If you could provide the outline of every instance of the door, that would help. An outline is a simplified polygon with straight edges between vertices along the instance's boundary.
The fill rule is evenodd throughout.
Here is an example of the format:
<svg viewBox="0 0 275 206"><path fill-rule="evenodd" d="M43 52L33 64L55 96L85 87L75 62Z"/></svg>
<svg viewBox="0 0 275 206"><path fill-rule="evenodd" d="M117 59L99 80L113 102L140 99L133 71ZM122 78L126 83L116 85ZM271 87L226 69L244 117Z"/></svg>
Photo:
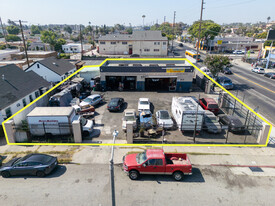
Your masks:
<svg viewBox="0 0 275 206"><path fill-rule="evenodd" d="M163 164L163 160L161 159L151 159L147 160L141 167L140 172L142 174L164 174L165 172L165 166Z"/></svg>
<svg viewBox="0 0 275 206"><path fill-rule="evenodd" d="M29 173L27 173L28 169L27 167L28 167L27 163L17 163L19 164L14 165L12 170L10 172L11 175L25 175Z"/></svg>

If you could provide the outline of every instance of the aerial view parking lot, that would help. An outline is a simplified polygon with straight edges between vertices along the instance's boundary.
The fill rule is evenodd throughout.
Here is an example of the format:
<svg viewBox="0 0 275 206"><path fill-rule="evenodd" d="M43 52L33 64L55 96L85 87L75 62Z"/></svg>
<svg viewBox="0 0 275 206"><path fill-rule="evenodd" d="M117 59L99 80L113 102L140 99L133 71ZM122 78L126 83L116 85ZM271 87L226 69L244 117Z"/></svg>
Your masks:
<svg viewBox="0 0 275 206"><path fill-rule="evenodd" d="M274 0L190 1L128 1L118 0L90 1L86 0L74 1L24 1L15 0L0 2L0 206L64 206L78 205L85 206L168 206L172 205L209 206L227 206L274 205L275 149L275 31Z"/></svg>

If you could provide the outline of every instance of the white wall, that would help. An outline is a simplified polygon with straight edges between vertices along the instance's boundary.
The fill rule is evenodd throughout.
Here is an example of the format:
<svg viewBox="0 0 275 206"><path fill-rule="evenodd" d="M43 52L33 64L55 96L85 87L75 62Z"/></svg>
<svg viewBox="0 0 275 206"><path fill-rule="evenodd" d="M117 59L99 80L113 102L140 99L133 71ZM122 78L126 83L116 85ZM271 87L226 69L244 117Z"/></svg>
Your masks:
<svg viewBox="0 0 275 206"><path fill-rule="evenodd" d="M27 71L27 72L32 71L33 71L46 80L46 81L51 82L60 82L62 80L61 76L54 72L50 70L49 69L38 62L34 63ZM39 68L37 68L37 64L39 64Z"/></svg>

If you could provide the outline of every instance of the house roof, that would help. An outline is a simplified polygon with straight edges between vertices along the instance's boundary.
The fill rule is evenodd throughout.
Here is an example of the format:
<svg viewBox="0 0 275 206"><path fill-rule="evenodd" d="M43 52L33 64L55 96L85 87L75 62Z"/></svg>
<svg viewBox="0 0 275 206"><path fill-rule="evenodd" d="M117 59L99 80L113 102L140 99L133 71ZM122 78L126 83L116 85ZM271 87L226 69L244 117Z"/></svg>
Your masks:
<svg viewBox="0 0 275 206"><path fill-rule="evenodd" d="M161 33L161 31L133 31L133 34L110 34L99 37L98 41L105 41L103 40L110 41L115 40L117 41L122 40L127 41L131 40L136 41L167 41L168 39L167 37L163 37Z"/></svg>
<svg viewBox="0 0 275 206"><path fill-rule="evenodd" d="M43 87L47 87L51 84L45 80L34 72L25 72L15 65L13 64L12 64L4 66L0 67L0 100L1 98L0 105L0 109L2 109L21 99L26 96L38 89Z"/></svg>
<svg viewBox="0 0 275 206"><path fill-rule="evenodd" d="M64 75L65 74L71 70L75 68L76 67L67 60L63 59L58 59L54 57L50 57L42 60L37 61L49 69L56 73L60 75ZM28 69L24 70L27 71L30 67L34 66L32 64ZM34 65L35 63L36 63L35 61Z"/></svg>

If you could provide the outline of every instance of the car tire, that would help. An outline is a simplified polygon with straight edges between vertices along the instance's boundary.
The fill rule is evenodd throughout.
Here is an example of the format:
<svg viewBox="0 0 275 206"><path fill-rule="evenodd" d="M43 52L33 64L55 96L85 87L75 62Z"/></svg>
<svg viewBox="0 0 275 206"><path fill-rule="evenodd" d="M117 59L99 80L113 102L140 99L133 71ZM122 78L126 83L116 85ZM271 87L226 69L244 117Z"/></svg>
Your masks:
<svg viewBox="0 0 275 206"><path fill-rule="evenodd" d="M138 180L140 175L138 171L134 170L133 170L129 172L129 178L132 180Z"/></svg>
<svg viewBox="0 0 275 206"><path fill-rule="evenodd" d="M11 176L9 172L8 171L5 171L1 172L2 177L5 178L9 178Z"/></svg>
<svg viewBox="0 0 275 206"><path fill-rule="evenodd" d="M40 177L44 177L45 176L45 172L41 171L37 171L36 176Z"/></svg>
<svg viewBox="0 0 275 206"><path fill-rule="evenodd" d="M173 173L173 178L177 181L181 181L183 178L183 173L179 171Z"/></svg>

